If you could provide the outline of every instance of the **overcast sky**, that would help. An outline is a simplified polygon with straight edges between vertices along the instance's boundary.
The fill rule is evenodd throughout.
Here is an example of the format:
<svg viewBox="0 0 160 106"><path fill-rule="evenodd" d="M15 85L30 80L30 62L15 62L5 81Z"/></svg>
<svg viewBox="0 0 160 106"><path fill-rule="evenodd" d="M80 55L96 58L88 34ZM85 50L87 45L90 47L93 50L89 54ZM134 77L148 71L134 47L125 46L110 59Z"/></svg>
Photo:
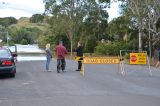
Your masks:
<svg viewBox="0 0 160 106"><path fill-rule="evenodd" d="M14 17L18 19L21 17L30 17L34 14L38 13L40 14L44 12L44 5L43 0L0 0L0 17L10 17L10 16ZM109 21L115 17L119 16L118 9L118 4L114 3L112 4L110 9L107 9L107 10L109 14Z"/></svg>
<svg viewBox="0 0 160 106"><path fill-rule="evenodd" d="M0 0L0 17L5 17L12 16L18 19L18 18L23 17L30 17L34 14L39 13L43 13L44 11L44 7L43 0Z"/></svg>

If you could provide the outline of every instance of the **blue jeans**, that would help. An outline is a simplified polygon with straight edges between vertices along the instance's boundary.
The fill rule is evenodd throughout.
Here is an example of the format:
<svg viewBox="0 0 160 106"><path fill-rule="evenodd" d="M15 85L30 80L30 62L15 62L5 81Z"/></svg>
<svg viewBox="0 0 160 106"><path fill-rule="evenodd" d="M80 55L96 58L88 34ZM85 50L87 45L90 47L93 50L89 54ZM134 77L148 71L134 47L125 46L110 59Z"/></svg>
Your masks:
<svg viewBox="0 0 160 106"><path fill-rule="evenodd" d="M47 72L49 70L49 66L51 59L52 58L48 57L47 56L46 67Z"/></svg>

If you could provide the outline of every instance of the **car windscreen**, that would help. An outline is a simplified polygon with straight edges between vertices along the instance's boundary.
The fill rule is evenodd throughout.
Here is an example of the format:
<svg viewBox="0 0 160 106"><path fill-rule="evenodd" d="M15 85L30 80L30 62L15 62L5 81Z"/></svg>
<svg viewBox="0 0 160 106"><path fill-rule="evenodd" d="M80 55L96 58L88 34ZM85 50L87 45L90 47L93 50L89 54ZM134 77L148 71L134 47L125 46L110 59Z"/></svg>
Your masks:
<svg viewBox="0 0 160 106"><path fill-rule="evenodd" d="M11 56L11 52L10 54L9 50L5 49L0 49L0 57L10 57Z"/></svg>

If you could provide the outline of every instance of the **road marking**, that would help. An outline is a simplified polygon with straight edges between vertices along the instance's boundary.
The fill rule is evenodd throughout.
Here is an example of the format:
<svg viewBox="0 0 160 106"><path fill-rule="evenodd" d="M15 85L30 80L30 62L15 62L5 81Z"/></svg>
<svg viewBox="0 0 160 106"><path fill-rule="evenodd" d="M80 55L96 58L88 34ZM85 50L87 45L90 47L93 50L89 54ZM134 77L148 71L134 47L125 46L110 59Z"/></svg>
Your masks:
<svg viewBox="0 0 160 106"><path fill-rule="evenodd" d="M23 82L22 85L28 85L33 83L33 81L26 81L28 82Z"/></svg>

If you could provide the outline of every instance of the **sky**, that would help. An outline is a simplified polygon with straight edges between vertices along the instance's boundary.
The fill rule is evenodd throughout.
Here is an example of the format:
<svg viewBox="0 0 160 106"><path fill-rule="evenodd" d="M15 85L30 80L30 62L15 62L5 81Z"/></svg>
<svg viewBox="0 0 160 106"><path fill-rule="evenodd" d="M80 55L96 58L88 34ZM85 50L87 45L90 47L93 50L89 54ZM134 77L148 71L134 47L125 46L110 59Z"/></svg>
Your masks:
<svg viewBox="0 0 160 106"><path fill-rule="evenodd" d="M7 17L12 16L16 18L17 19L19 19L21 17L31 17L33 14L40 13L40 14L44 12L44 7L43 0L0 0L0 17Z"/></svg>
<svg viewBox="0 0 160 106"><path fill-rule="evenodd" d="M42 14L44 11L45 10L43 0L0 0L0 17L9 17L11 16L17 18L15 19L19 19L21 17L30 17L34 14ZM111 7L112 8L108 9L107 10L109 14L109 21L113 19L114 18L119 16L118 5L117 3L113 3L112 2Z"/></svg>

